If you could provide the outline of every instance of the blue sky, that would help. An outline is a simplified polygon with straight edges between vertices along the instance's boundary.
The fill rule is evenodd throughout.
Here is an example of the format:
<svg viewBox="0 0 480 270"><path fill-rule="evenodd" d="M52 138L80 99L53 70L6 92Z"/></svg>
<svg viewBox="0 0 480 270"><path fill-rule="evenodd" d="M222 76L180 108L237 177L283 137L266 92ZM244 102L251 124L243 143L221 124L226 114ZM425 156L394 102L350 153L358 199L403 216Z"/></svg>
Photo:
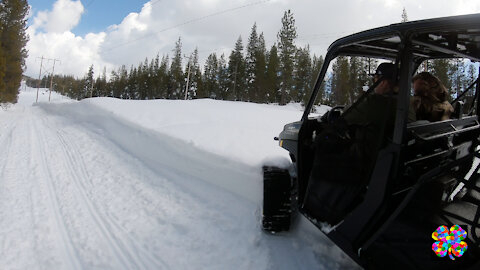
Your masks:
<svg viewBox="0 0 480 270"><path fill-rule="evenodd" d="M344 0L340 1L316 0L108 0L28 0L33 9L30 15L28 32L30 40L27 45L29 55L26 61L26 75L34 77L38 76L39 64L38 58L42 57L60 59L60 64L54 68L58 73L83 77L92 64L97 75L105 68L108 74L124 65L128 68L132 65L136 66L147 58L151 60L157 56L171 56L176 42L181 38L183 54L188 57L197 47L199 55L199 64L202 69L207 56L215 54L219 57L223 54L227 61L237 39L241 36L245 47L254 22L257 26L257 32L264 34L267 50L277 42L277 34L281 27L281 19L285 11L291 10L294 16L298 37L294 43L299 47L309 46L311 54L324 56L329 45L338 38L364 30L400 22L403 8L407 10L408 20L415 20L474 13L480 13L480 0Z"/></svg>
<svg viewBox="0 0 480 270"><path fill-rule="evenodd" d="M81 2L85 9L79 24L71 30L75 35L83 36L91 32L100 32L106 30L107 27L114 24L119 24L130 12L140 12L143 5L149 1L145 0L82 0ZM40 11L51 9L56 0L28 0L29 4L32 8L33 13Z"/></svg>

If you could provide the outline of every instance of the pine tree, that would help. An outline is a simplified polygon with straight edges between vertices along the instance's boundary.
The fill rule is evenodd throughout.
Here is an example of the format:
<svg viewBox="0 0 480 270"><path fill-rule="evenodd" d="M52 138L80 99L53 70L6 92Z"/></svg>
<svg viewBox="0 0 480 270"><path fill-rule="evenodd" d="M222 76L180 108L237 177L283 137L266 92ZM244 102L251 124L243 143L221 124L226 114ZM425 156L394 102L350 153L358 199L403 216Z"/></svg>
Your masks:
<svg viewBox="0 0 480 270"><path fill-rule="evenodd" d="M225 100L229 99L229 90L230 84L229 77L229 73L227 65L227 62L224 54L223 53L218 61L218 66L217 73L219 93L220 99ZM216 98L218 98L218 94L217 93Z"/></svg>
<svg viewBox="0 0 480 270"><path fill-rule="evenodd" d="M266 80L265 84L266 86L266 90L267 102L274 103L279 103L281 98L279 88L280 90L280 59L279 61L277 46L273 45L270 50L268 54L266 73Z"/></svg>
<svg viewBox="0 0 480 270"><path fill-rule="evenodd" d="M333 63L332 68L332 73L330 86L332 95L330 101L332 105L343 105L348 104L350 100L349 95L350 97L349 74L349 63L348 58L344 56L341 56L336 59L335 63Z"/></svg>
<svg viewBox="0 0 480 270"><path fill-rule="evenodd" d="M451 89L451 94L456 93L454 94L458 96L464 90L465 80L465 67L463 62L462 59L452 60L449 72L452 84Z"/></svg>
<svg viewBox="0 0 480 270"><path fill-rule="evenodd" d="M9 102L16 103L21 80L27 54L25 47L28 40L26 32L27 18L29 7L26 0L2 0L0 4L0 43L1 47L0 60L0 77L3 81L0 84L0 102Z"/></svg>
<svg viewBox="0 0 480 270"><path fill-rule="evenodd" d="M266 77L266 53L265 42L263 33L257 36L257 28L255 23L252 28L247 47L246 64L246 73L247 87L246 94L249 101L258 102L266 102Z"/></svg>
<svg viewBox="0 0 480 270"><path fill-rule="evenodd" d="M348 83L348 98L349 104L353 104L353 103L363 92L363 87L366 82L367 76L366 71L362 67L362 58L358 57L350 57L349 65L348 72L349 70Z"/></svg>
<svg viewBox="0 0 480 270"><path fill-rule="evenodd" d="M101 75L96 78L94 85L94 92L93 96L100 97L108 96L107 82L106 79L106 68L105 66Z"/></svg>
<svg viewBox="0 0 480 270"><path fill-rule="evenodd" d="M190 72L188 88L188 94L187 99L199 98L197 97L202 98L206 97L206 95L203 91L202 86L201 75L201 71L198 62L198 49L196 48L190 57L191 60L187 65L185 72L185 82L187 79L189 66L190 64Z"/></svg>
<svg viewBox="0 0 480 270"><path fill-rule="evenodd" d="M80 100L84 98L85 98L85 93L83 92L84 90L85 79L84 78L75 82L72 88L73 92L72 94L73 96L76 100Z"/></svg>
<svg viewBox="0 0 480 270"><path fill-rule="evenodd" d="M139 71L134 67L132 65L128 76L127 98L130 99L139 99Z"/></svg>
<svg viewBox="0 0 480 270"><path fill-rule="evenodd" d="M218 71L219 69L217 57L215 53L213 53L208 56L204 68L203 82L204 80L204 87L207 97L214 98L220 98L219 85L219 80L217 77Z"/></svg>
<svg viewBox="0 0 480 270"><path fill-rule="evenodd" d="M291 97L296 102L300 102L304 101L304 97L310 92L311 88L310 81L311 83L312 70L309 45L304 48L299 48L296 53L295 60L295 68L294 85Z"/></svg>
<svg viewBox="0 0 480 270"><path fill-rule="evenodd" d="M159 79L159 90L157 93L156 98L167 98L167 90L169 86L169 81L170 79L168 66L169 64L169 56L167 55L162 57L161 63L157 75Z"/></svg>
<svg viewBox="0 0 480 270"><path fill-rule="evenodd" d="M183 98L182 93L184 94L184 88L183 90L184 82L184 75L182 69L182 54L181 50L182 46L181 39L179 38L175 45L174 54L170 68L170 80L168 89L167 94L167 99L176 99Z"/></svg>
<svg viewBox="0 0 480 270"><path fill-rule="evenodd" d="M230 90L229 96L234 100L238 100L243 101L246 99L245 90L245 85L246 81L245 76L245 61L243 55L243 47L241 35L237 40L235 47L231 54L230 54L228 66L230 86L229 87L229 92Z"/></svg>
<svg viewBox="0 0 480 270"><path fill-rule="evenodd" d="M114 89L118 92L115 94L114 92L114 96L117 97L124 99L127 99L128 97L128 73L127 69L125 65L122 65L119 71L119 84L118 89Z"/></svg>
<svg viewBox="0 0 480 270"><path fill-rule="evenodd" d="M267 97L266 66L266 50L265 41L263 33L261 33L258 39L258 44L256 52L256 60L257 58L255 69L255 86L253 96L253 101L263 103L267 101Z"/></svg>
<svg viewBox="0 0 480 270"><path fill-rule="evenodd" d="M94 69L93 65L91 65L85 77L84 82L85 80L83 91L83 96L82 98L88 97L92 97L93 96L94 78Z"/></svg>
<svg viewBox="0 0 480 270"><path fill-rule="evenodd" d="M119 73L118 73L114 70L112 70L110 74L110 79L108 83L109 95L107 95L113 97L117 98L120 98L120 95L118 94L119 84Z"/></svg>
<svg viewBox="0 0 480 270"><path fill-rule="evenodd" d="M470 86L476 79L478 77L477 70L474 64L472 63L470 63L467 68L466 87Z"/></svg>
<svg viewBox="0 0 480 270"><path fill-rule="evenodd" d="M284 13L282 20L282 27L280 31L277 35L278 41L278 46L280 54L281 78L280 88L281 95L280 104L285 105L289 100L289 93L292 87L293 81L292 82L294 62L294 57L296 49L294 42L294 40L297 36L295 24L295 20L290 10L289 10Z"/></svg>
<svg viewBox="0 0 480 270"><path fill-rule="evenodd" d="M477 77L475 65L472 63L468 64L464 61L464 68L465 74L464 74L462 90L464 91L474 82ZM467 102L472 103L473 101L473 97L475 93L475 91L469 90L466 95L468 97L466 101Z"/></svg>
<svg viewBox="0 0 480 270"><path fill-rule="evenodd" d="M160 63L159 55L158 52L154 60L152 60L150 67L150 71L151 81L152 85L149 94L149 99L153 99L157 98L158 94L160 91L159 86L160 88L160 79L159 75Z"/></svg>
<svg viewBox="0 0 480 270"><path fill-rule="evenodd" d="M246 86L245 93L248 100L253 101L255 93L257 86L256 69L257 65L257 59L258 53L257 55L258 45L258 37L256 29L258 29L255 22L252 28L250 36L248 40L246 56L245 60L246 78Z"/></svg>
<svg viewBox="0 0 480 270"><path fill-rule="evenodd" d="M372 61L368 59L370 58L362 57L360 59L360 73L358 78L360 87L362 92L367 89L371 83L372 79L370 71L369 62L370 61Z"/></svg>
<svg viewBox="0 0 480 270"><path fill-rule="evenodd" d="M402 18L401 22L408 22L408 18L407 13L405 8L404 7L402 13L401 18Z"/></svg>
<svg viewBox="0 0 480 270"><path fill-rule="evenodd" d="M137 98L141 100L143 100L147 99L148 95L148 89L150 88L149 69L148 59L146 58L143 63L140 63L137 70L138 70L137 78L138 82L138 91Z"/></svg>

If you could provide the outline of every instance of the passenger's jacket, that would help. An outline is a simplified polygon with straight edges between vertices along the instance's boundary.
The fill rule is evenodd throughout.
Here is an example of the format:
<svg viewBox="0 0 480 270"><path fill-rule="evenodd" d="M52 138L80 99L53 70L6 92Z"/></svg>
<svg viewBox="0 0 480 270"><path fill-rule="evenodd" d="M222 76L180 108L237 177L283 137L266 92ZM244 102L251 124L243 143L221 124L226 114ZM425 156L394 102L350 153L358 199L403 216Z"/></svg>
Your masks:
<svg viewBox="0 0 480 270"><path fill-rule="evenodd" d="M447 101L442 102L435 97L431 96L414 96L412 100L412 105L415 109L416 113L416 120L427 120L433 122L437 121L441 121L449 119L454 110L451 104Z"/></svg>

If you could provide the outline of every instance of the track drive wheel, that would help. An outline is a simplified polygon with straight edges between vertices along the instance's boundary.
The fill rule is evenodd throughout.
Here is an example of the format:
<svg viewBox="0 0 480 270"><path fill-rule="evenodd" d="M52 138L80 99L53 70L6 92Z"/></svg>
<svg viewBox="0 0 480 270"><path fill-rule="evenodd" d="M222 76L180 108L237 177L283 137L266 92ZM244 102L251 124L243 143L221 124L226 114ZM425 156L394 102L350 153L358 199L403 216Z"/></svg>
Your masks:
<svg viewBox="0 0 480 270"><path fill-rule="evenodd" d="M290 175L287 169L283 169L276 167L263 167L264 177L264 194L263 207L262 226L264 230L273 233L284 231L288 231L290 227L292 212L292 183Z"/></svg>

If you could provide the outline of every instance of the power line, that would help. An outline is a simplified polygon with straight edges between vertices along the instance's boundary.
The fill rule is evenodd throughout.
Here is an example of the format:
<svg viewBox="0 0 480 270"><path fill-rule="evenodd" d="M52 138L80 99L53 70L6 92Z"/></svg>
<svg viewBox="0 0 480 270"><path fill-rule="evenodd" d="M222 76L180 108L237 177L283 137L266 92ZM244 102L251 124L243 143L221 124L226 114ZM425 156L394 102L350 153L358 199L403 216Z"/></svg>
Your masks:
<svg viewBox="0 0 480 270"><path fill-rule="evenodd" d="M272 1L270 0L263 0L255 2L236 7L224 10L217 12L204 16L192 19L176 25L163 29L133 40L124 43L108 49L103 52L108 52L118 48L138 41L166 31L170 30L189 24L203 20L212 17L226 13L253 6L262 4L268 2ZM162 0L156 0L155 4L160 1Z"/></svg>

